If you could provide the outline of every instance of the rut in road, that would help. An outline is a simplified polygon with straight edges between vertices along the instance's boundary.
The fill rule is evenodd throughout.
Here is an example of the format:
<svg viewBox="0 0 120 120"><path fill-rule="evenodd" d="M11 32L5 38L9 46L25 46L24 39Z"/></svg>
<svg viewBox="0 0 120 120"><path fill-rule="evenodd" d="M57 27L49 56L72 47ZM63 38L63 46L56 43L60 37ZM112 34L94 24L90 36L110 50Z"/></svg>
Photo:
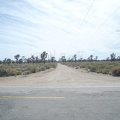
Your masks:
<svg viewBox="0 0 120 120"><path fill-rule="evenodd" d="M105 75L89 72L86 71L82 69L76 69L63 65L59 63L58 62L57 68L55 70L48 72L37 73L26 76L21 76L4 78L0 79L0 85L32 85L42 85L47 86L51 85L58 86L62 86L67 85L69 87L71 85L79 86L83 85L87 85L87 86L91 85L95 85L99 86L100 85L104 86L109 85L120 85L120 78L111 76L109 75Z"/></svg>

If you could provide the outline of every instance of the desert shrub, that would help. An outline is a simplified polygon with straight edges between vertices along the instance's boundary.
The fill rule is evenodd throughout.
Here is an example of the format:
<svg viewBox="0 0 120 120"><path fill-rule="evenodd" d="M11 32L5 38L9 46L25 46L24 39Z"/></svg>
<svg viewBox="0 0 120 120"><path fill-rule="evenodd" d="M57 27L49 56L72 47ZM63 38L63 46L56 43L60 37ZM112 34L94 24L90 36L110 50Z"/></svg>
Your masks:
<svg viewBox="0 0 120 120"><path fill-rule="evenodd" d="M57 67L57 63L55 64L53 64L52 67L55 68Z"/></svg>
<svg viewBox="0 0 120 120"><path fill-rule="evenodd" d="M90 69L91 72L96 72L97 68L94 66L93 65Z"/></svg>
<svg viewBox="0 0 120 120"><path fill-rule="evenodd" d="M0 76L6 76L7 74L6 70L4 69L0 69Z"/></svg>
<svg viewBox="0 0 120 120"><path fill-rule="evenodd" d="M108 74L109 72L109 70L107 69L103 69L102 72L104 74Z"/></svg>
<svg viewBox="0 0 120 120"><path fill-rule="evenodd" d="M16 75L21 75L22 72L20 71L16 71Z"/></svg>
<svg viewBox="0 0 120 120"><path fill-rule="evenodd" d="M22 75L27 75L31 73L30 71L26 71L22 72Z"/></svg>
<svg viewBox="0 0 120 120"><path fill-rule="evenodd" d="M98 69L97 68L96 73L102 73L102 69Z"/></svg>
<svg viewBox="0 0 120 120"><path fill-rule="evenodd" d="M9 68L5 71L7 72L7 76L15 76L16 74L16 73L15 69Z"/></svg>
<svg viewBox="0 0 120 120"><path fill-rule="evenodd" d="M5 64L0 64L0 77L5 76L10 76L23 75L27 75L33 73L40 72L41 71L45 71L46 69L55 68L56 68L57 64L58 63L45 63L47 64L40 63L30 64L32 63L28 63L24 64L13 64L9 65Z"/></svg>
<svg viewBox="0 0 120 120"><path fill-rule="evenodd" d="M89 70L91 72L95 72L99 73L108 74L115 76L120 76L119 73L120 75L119 70L120 72L120 62L114 62L106 61L108 62L104 61L98 61L94 62L76 62L78 63L72 62L67 62L62 64L67 65L71 67L77 68L81 67L79 68L86 68L87 72Z"/></svg>
<svg viewBox="0 0 120 120"><path fill-rule="evenodd" d="M76 69L79 69L81 67L77 66Z"/></svg>
<svg viewBox="0 0 120 120"><path fill-rule="evenodd" d="M85 65L80 65L81 68L85 68Z"/></svg>
<svg viewBox="0 0 120 120"><path fill-rule="evenodd" d="M45 65L46 70L47 69L50 69L50 65Z"/></svg>
<svg viewBox="0 0 120 120"><path fill-rule="evenodd" d="M36 72L36 68L34 67L33 66L30 70L31 73L35 73Z"/></svg>
<svg viewBox="0 0 120 120"><path fill-rule="evenodd" d="M45 67L41 67L40 69L41 71L45 71L47 69Z"/></svg>
<svg viewBox="0 0 120 120"><path fill-rule="evenodd" d="M112 75L115 76L120 76L120 67L114 67L112 70Z"/></svg>

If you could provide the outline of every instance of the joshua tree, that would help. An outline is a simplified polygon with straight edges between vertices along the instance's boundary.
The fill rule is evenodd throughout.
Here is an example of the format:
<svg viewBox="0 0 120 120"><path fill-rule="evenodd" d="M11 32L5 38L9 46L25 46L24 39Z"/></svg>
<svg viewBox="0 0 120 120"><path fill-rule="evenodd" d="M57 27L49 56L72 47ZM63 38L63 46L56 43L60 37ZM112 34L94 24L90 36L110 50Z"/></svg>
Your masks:
<svg viewBox="0 0 120 120"><path fill-rule="evenodd" d="M93 61L93 55L90 55L88 58L89 61Z"/></svg>
<svg viewBox="0 0 120 120"><path fill-rule="evenodd" d="M66 62L66 60L65 56L61 56L60 61L62 62Z"/></svg>
<svg viewBox="0 0 120 120"><path fill-rule="evenodd" d="M111 58L107 57L106 60L109 61L110 59Z"/></svg>
<svg viewBox="0 0 120 120"><path fill-rule="evenodd" d="M35 62L35 58L33 54L31 57L32 64L33 63Z"/></svg>
<svg viewBox="0 0 120 120"><path fill-rule="evenodd" d="M54 62L55 61L55 57L51 57L51 62Z"/></svg>
<svg viewBox="0 0 120 120"><path fill-rule="evenodd" d="M18 62L20 55L18 54L13 57L15 58L17 63L18 63Z"/></svg>
<svg viewBox="0 0 120 120"><path fill-rule="evenodd" d="M6 64L7 62L7 58L6 58L3 60L3 64Z"/></svg>
<svg viewBox="0 0 120 120"><path fill-rule="evenodd" d="M119 57L118 55L117 60L120 61L120 56Z"/></svg>
<svg viewBox="0 0 120 120"><path fill-rule="evenodd" d="M77 55L75 54L74 54L73 58L75 61L76 62Z"/></svg>
<svg viewBox="0 0 120 120"><path fill-rule="evenodd" d="M37 55L35 58L35 62L38 63L39 61L39 59Z"/></svg>
<svg viewBox="0 0 120 120"><path fill-rule="evenodd" d="M12 61L9 57L6 61L8 65L9 65Z"/></svg>
<svg viewBox="0 0 120 120"><path fill-rule="evenodd" d="M115 61L116 57L116 55L117 54L114 53L110 54L111 60L111 61Z"/></svg>
<svg viewBox="0 0 120 120"><path fill-rule="evenodd" d="M98 60L98 56L96 56L94 60L97 61Z"/></svg>
<svg viewBox="0 0 120 120"><path fill-rule="evenodd" d="M45 60L47 57L48 52L47 54L46 51L42 51L44 52L41 54L41 59L44 63L45 65Z"/></svg>
<svg viewBox="0 0 120 120"><path fill-rule="evenodd" d="M0 64L2 64L2 61L0 59Z"/></svg>

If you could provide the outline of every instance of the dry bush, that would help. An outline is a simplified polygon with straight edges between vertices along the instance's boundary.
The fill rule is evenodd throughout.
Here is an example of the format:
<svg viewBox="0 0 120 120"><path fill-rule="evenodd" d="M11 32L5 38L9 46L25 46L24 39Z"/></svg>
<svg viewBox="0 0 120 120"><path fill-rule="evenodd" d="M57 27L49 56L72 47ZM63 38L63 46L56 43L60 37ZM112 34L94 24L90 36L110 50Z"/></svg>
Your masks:
<svg viewBox="0 0 120 120"><path fill-rule="evenodd" d="M69 65L67 66L78 68L76 69L81 68L86 68L86 70L89 70L91 72L101 73L105 74L109 74L115 76L120 76L120 62L112 62L108 61L110 62L102 61L98 61L94 62L76 62L78 63L72 62L67 62L62 64L67 65Z"/></svg>
<svg viewBox="0 0 120 120"><path fill-rule="evenodd" d="M115 76L120 76L120 67L114 67L112 70L112 75Z"/></svg>
<svg viewBox="0 0 120 120"><path fill-rule="evenodd" d="M10 76L23 75L27 75L33 73L40 72L41 71L45 71L46 69L55 68L56 68L57 64L58 63L45 63L47 64L39 63L34 64L30 63L27 63L23 64L19 64L5 65L1 64L0 67L0 77L6 76Z"/></svg>

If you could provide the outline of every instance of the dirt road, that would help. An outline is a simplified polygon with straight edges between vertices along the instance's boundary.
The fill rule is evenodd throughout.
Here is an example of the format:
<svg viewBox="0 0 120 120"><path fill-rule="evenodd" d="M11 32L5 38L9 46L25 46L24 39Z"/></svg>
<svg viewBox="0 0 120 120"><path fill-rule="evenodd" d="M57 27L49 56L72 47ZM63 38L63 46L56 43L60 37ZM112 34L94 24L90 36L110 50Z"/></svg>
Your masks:
<svg viewBox="0 0 120 120"><path fill-rule="evenodd" d="M37 73L32 74L24 76L22 75L15 77L8 77L0 78L0 86L33 86L50 87L73 87L90 86L120 86L120 77L115 77L108 75L99 74L85 71L85 70L80 69L76 69L59 64L58 64L57 68L53 70L54 69L52 69L48 71Z"/></svg>

